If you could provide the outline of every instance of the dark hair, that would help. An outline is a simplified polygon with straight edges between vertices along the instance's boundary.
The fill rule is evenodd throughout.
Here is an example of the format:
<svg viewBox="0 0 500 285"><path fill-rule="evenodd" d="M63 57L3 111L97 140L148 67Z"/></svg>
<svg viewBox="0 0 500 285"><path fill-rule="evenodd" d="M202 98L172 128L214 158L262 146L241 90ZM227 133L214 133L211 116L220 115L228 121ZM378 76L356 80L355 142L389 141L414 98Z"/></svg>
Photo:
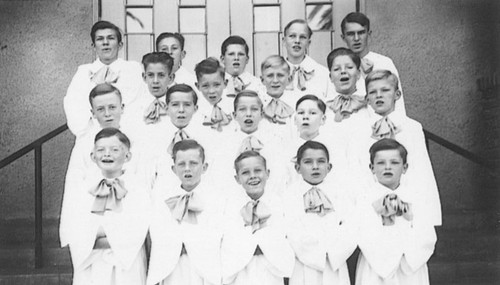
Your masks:
<svg viewBox="0 0 500 285"><path fill-rule="evenodd" d="M345 16L341 23L341 31L343 35L345 34L345 30L347 22L348 23L356 23L366 28L367 32L370 31L370 21L367 16L362 13L358 12L351 12Z"/></svg>
<svg viewBox="0 0 500 285"><path fill-rule="evenodd" d="M185 139L175 143L172 149L172 158L175 163L176 159L176 156L177 152L182 151L186 151L192 149L194 149L199 150L202 161L205 162L205 151L203 147L196 141L191 139Z"/></svg>
<svg viewBox="0 0 500 285"><path fill-rule="evenodd" d="M331 71L333 64L334 59L338 57L339 56L349 56L355 64L357 68L358 69L359 69L361 64L361 60L360 57L351 50L347 48L341 47L333 50L328 54L327 59L328 70Z"/></svg>
<svg viewBox="0 0 500 285"><path fill-rule="evenodd" d="M234 111L236 111L237 107L241 97L246 97L257 98L260 103L261 107L261 109L263 108L263 104L257 92L250 90L243 90L237 94L233 102Z"/></svg>
<svg viewBox="0 0 500 285"><path fill-rule="evenodd" d="M296 158L296 163L299 164L306 150L310 149L317 150L323 150L325 153L326 157L328 161L330 160L329 153L327 147L323 144L319 142L311 140L310 140L308 141L307 141L298 148Z"/></svg>
<svg viewBox="0 0 500 285"><path fill-rule="evenodd" d="M317 96L309 94L301 97L297 102L295 108L297 110L299 105L304 101L307 100L311 100L316 102L318 106L318 107L324 114L326 111L326 104L320 99Z"/></svg>
<svg viewBox="0 0 500 285"><path fill-rule="evenodd" d="M114 85L107 83L100 83L102 84L97 84L91 91L89 95L89 101L92 107L93 105L93 99L96 97L110 93L115 93L119 98L121 103L122 99L121 93Z"/></svg>
<svg viewBox="0 0 500 285"><path fill-rule="evenodd" d="M254 157L260 157L263 162L266 169L267 169L267 164L266 160L259 152L252 150L247 150L249 151L245 151L238 155L234 162L234 167L236 171L237 174L239 169L238 163L247 158Z"/></svg>
<svg viewBox="0 0 500 285"><path fill-rule="evenodd" d="M370 163L372 164L374 163L374 159L377 152L385 150L398 150L403 160L403 163L407 163L407 157L408 153L406 148L396 140L387 138L385 138L376 142L371 146L369 150L370 156Z"/></svg>
<svg viewBox="0 0 500 285"><path fill-rule="evenodd" d="M287 32L292 25L297 23L306 25L308 33L308 37L309 39L312 37L313 33L312 29L309 26L306 20L302 19L294 19L287 24L284 29L284 36L286 36Z"/></svg>
<svg viewBox="0 0 500 285"><path fill-rule="evenodd" d="M198 98L196 93L191 86L190 86L186 84L176 84L169 88L168 89L166 95L166 103L169 104L171 94L175 92L190 93L192 96L194 106L195 105L197 105Z"/></svg>
<svg viewBox="0 0 500 285"><path fill-rule="evenodd" d="M145 54L142 59L142 63L144 67L145 72L149 64L155 63L159 63L163 64L167 67L168 71L168 74L171 74L174 60L173 59L168 53L162 52L150 52L152 53Z"/></svg>
<svg viewBox="0 0 500 285"><path fill-rule="evenodd" d="M162 40L166 38L172 38L176 39L179 43L182 51L183 49L184 51L184 44L185 40L183 36L181 34L177 33L165 32L166 33L162 33L157 37L156 42L156 48L157 52L159 49L159 45Z"/></svg>
<svg viewBox="0 0 500 285"><path fill-rule="evenodd" d="M242 37L235 35L234 36L230 36L226 39L223 42L221 46L221 55L224 56L228 46L234 44L238 45L242 45L244 46L246 55L249 56L249 48L246 42Z"/></svg>
<svg viewBox="0 0 500 285"><path fill-rule="evenodd" d="M111 29L115 31L119 43L123 42L122 41L122 35L120 30L117 26L110 22L106 21L98 21L92 26L90 35L91 37L92 43L96 44L95 43L95 35L98 30L109 29Z"/></svg>
<svg viewBox="0 0 500 285"><path fill-rule="evenodd" d="M195 68L195 72L198 82L202 76L206 74L213 74L218 72L224 80L225 74L224 67L222 67L220 63L217 59L213 57L209 57L209 58L203 60L197 64L196 64Z"/></svg>
<svg viewBox="0 0 500 285"><path fill-rule="evenodd" d="M105 128L98 132L96 136L95 137L94 144L101 139L116 136L120 142L124 144L129 150L131 146L131 143L128 137L118 129L110 127L111 128Z"/></svg>

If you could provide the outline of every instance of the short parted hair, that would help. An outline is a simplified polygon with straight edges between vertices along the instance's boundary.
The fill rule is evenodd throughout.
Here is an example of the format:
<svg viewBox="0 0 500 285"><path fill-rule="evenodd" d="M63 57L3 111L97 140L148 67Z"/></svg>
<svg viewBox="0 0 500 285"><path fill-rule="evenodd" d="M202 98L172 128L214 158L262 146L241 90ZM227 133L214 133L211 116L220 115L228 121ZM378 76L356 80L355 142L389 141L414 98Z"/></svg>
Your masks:
<svg viewBox="0 0 500 285"><path fill-rule="evenodd" d="M261 107L261 109L263 108L263 104L257 92L250 90L243 90L237 94L233 102L234 111L238 110L237 109L238 104L241 98L244 97L257 98L259 103Z"/></svg>
<svg viewBox="0 0 500 285"><path fill-rule="evenodd" d="M265 168L267 169L267 162L265 158L258 152L253 150L247 150L249 151L245 151L238 155L234 162L234 167L237 174L239 170L239 163L243 160L247 158L253 157L257 157L261 159L263 163Z"/></svg>
<svg viewBox="0 0 500 285"><path fill-rule="evenodd" d="M370 73L369 73L365 79L365 86L368 87L368 83L379 80L386 80L392 85L393 85L396 91L399 89L399 81L397 76L390 71L388 70L375 70Z"/></svg>
<svg viewBox="0 0 500 285"><path fill-rule="evenodd" d="M294 19L287 24L284 29L284 36L288 35L287 34L287 32L292 25L297 23L306 25L308 33L308 37L309 39L312 37L313 33L312 29L311 29L306 20L302 19Z"/></svg>
<svg viewBox="0 0 500 285"><path fill-rule="evenodd" d="M328 69L330 72L332 67L335 59L336 58L340 56L349 56L355 64L357 68L358 69L359 69L361 64L361 60L360 57L351 50L347 48L341 47L333 50L328 54L327 59Z"/></svg>
<svg viewBox="0 0 500 285"><path fill-rule="evenodd" d="M156 48L157 52L159 49L159 45L162 40L166 38L172 38L176 39L179 43L182 51L183 49L184 51L184 46L185 40L183 36L179 33L164 32L166 33L162 33L157 37L156 42Z"/></svg>
<svg viewBox="0 0 500 285"><path fill-rule="evenodd" d="M160 63L166 66L168 70L168 73L171 74L174 60L173 59L168 53L162 52L152 52L144 55L142 59L142 63L144 67L145 72L149 64Z"/></svg>
<svg viewBox="0 0 500 285"><path fill-rule="evenodd" d="M130 149L131 145L131 143L128 137L122 132L119 129L110 127L111 128L105 128L98 132L96 136L95 137L94 144L101 139L116 136L120 142L124 144L127 148L128 149Z"/></svg>
<svg viewBox="0 0 500 285"><path fill-rule="evenodd" d="M111 29L115 31L116 33L117 39L120 44L122 41L122 35L120 30L117 26L110 22L106 21L97 21L92 27L90 35L91 37L92 43L96 44L95 43L95 35L98 30L109 29Z"/></svg>
<svg viewBox="0 0 500 285"><path fill-rule="evenodd" d="M359 12L351 12L345 16L341 23L341 31L344 36L345 34L346 24L349 23L356 23L364 27L365 27L367 32L370 31L370 21L368 17L364 14Z"/></svg>
<svg viewBox="0 0 500 285"><path fill-rule="evenodd" d="M96 97L110 93L115 93L119 98L121 103L122 101L122 96L120 91L113 85L109 83L100 83L102 84L97 84L91 91L89 95L89 100L92 107L93 105L93 99Z"/></svg>
<svg viewBox="0 0 500 285"><path fill-rule="evenodd" d="M371 146L369 150L370 156L370 163L373 164L377 152L387 150L398 150L404 163L406 164L407 162L407 158L408 152L406 148L400 143L393 139L385 138L376 142Z"/></svg>
<svg viewBox="0 0 500 285"><path fill-rule="evenodd" d="M273 55L269 56L262 62L261 67L261 73L262 73L269 68L281 68L285 69L290 75L290 67L289 65L283 57L279 55Z"/></svg>
<svg viewBox="0 0 500 285"><path fill-rule="evenodd" d="M224 68L217 59L213 57L209 57L209 58L203 60L197 64L196 64L195 68L195 72L198 82L202 76L206 74L210 74L219 73L224 80L225 76L225 72Z"/></svg>
<svg viewBox="0 0 500 285"><path fill-rule="evenodd" d="M235 44L244 46L246 55L249 56L249 48L246 42L242 37L235 35L231 36L228 37L228 38L224 40L221 46L221 55L224 56L227 50L227 47L230 45Z"/></svg>
<svg viewBox="0 0 500 285"><path fill-rule="evenodd" d="M300 164L306 150L310 149L317 150L323 150L329 163L330 159L329 153L327 147L323 144L319 142L311 140L308 141L307 141L298 148L296 158L296 164Z"/></svg>
<svg viewBox="0 0 500 285"><path fill-rule="evenodd" d="M192 149L199 150L200 157L203 163L204 161L205 163L205 151L203 147L196 140L190 139L185 139L187 140L182 140L174 144L173 148L172 149L172 158L175 163L176 159L177 152L182 151L186 151Z"/></svg>
<svg viewBox="0 0 500 285"><path fill-rule="evenodd" d="M168 89L166 95L166 100L167 106L170 102L170 98L172 93L176 92L189 93L192 95L193 103L195 105L197 105L198 99L196 92L194 91L192 87L186 84L176 84L169 88Z"/></svg>
<svg viewBox="0 0 500 285"><path fill-rule="evenodd" d="M326 104L320 99L316 96L311 94L309 94L301 97L297 102L295 108L297 110L299 106L303 101L307 100L311 100L316 102L318 106L318 107L324 114L326 111Z"/></svg>

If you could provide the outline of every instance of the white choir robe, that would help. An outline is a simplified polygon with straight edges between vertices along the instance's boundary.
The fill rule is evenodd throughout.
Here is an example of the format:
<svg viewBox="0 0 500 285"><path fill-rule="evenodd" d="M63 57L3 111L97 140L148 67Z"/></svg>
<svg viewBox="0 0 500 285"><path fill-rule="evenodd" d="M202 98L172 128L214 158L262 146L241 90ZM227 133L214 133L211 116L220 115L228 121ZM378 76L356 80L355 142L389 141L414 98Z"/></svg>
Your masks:
<svg viewBox="0 0 500 285"><path fill-rule="evenodd" d="M224 113L229 116L230 120L229 125L222 126L222 130L218 131L217 129L210 126L203 126L202 124L203 129L209 130L212 132L207 132L214 136L219 137L221 133L230 132L231 125L234 121L234 115L233 117L234 108L233 103L234 99L226 97L225 99L223 96L217 105ZM205 121L210 121L212 114L213 106L201 95L198 101L198 105L199 107L197 113L201 120L200 122L201 124Z"/></svg>
<svg viewBox="0 0 500 285"><path fill-rule="evenodd" d="M105 65L98 59L90 64L80 65L69 86L64 101L64 109L66 116L69 129L77 137L85 133L94 122L92 120L91 107L89 97L90 91L97 85L91 81L91 77ZM124 113L121 120L128 121L127 116L132 115L136 112L136 105L140 97L144 94L144 90L147 89L142 77L143 68L139 63L132 61L127 61L118 59L109 65L111 71L119 76L117 82L112 84L120 91L122 98L122 102L125 106Z"/></svg>
<svg viewBox="0 0 500 285"><path fill-rule="evenodd" d="M311 78L305 82L306 90L301 90L298 86L298 76L294 76L292 83L293 91L299 93L299 97L310 94L314 95L323 100L330 98L335 90L333 85L330 79L330 72L328 68L318 63L313 59L307 55L306 55L304 59L298 66L302 67L306 72L314 72ZM290 73L293 74L294 69L295 65L287 61L290 67Z"/></svg>
<svg viewBox="0 0 500 285"><path fill-rule="evenodd" d="M165 201L170 198L188 193L179 186L172 186L173 182L162 178L158 180L155 186L154 206L150 230L152 244L147 283L151 285L159 283L163 285L176 284L199 284L208 285L221 283L220 249L222 234L223 213L225 205L225 196L221 195L221 190L216 188L214 184L203 181L192 191L202 202L203 209L197 216L197 225L185 221L179 222L171 216L171 212ZM181 255L181 251L184 244L187 254Z"/></svg>
<svg viewBox="0 0 500 285"><path fill-rule="evenodd" d="M92 206L96 198L87 191L96 188L104 177L99 173L90 173L80 185L76 185L72 196L71 211L67 211L68 229L68 240L74 272L73 279L73 284L113 284L119 285L126 284L146 284L146 268L147 264L144 245L149 225L148 221L151 214L151 200L146 190L147 186L133 175L126 172L119 177L128 193L121 200L121 211L107 211L102 215L91 213ZM103 230L110 245L110 249L93 249L100 228ZM114 280L114 282L108 283L108 280Z"/></svg>
<svg viewBox="0 0 500 285"><path fill-rule="evenodd" d="M383 285L401 284L408 285L422 285L429 284L428 268L426 264L433 253L436 240L436 236L433 224L426 218L424 202L412 188L401 184L397 189L392 190L376 182L372 182L369 186L368 192L358 204L359 212L359 245L361 252L356 271L356 284ZM402 216L396 217L394 225L384 226L380 215L376 213L372 205L376 201L391 193L396 195L404 202L409 203L413 214L413 220L409 221Z"/></svg>
<svg viewBox="0 0 500 285"><path fill-rule="evenodd" d="M325 181L317 186L329 199L333 205L334 211L328 213L322 217L315 213L305 213L303 195L313 186L302 180L292 184L284 195L285 217L287 225L287 237L295 252L296 258L294 271L289 281L289 285L305 285L350 284L348 270L346 261L356 248L356 217L354 213L354 206L345 194L346 189L342 189L335 181Z"/></svg>
<svg viewBox="0 0 500 285"><path fill-rule="evenodd" d="M288 118L284 120L285 124L277 123L273 123L269 120L272 124L273 129L273 133L279 134L282 141L287 143L295 137L297 129L294 120L296 105L297 101L301 98L301 94L296 90L285 90L279 99L285 103L289 106L294 110L293 114ZM272 97L266 94L263 104L263 109L272 101Z"/></svg>
<svg viewBox="0 0 500 285"><path fill-rule="evenodd" d="M290 277L295 261L294 253L286 238L283 211L280 199L272 193L265 191L259 201L270 210L271 215L267 220L264 227L252 234L252 226L246 226L240 211L251 199L239 184L238 188L229 195L225 212L225 223L221 251L223 284L244 285L260 284L265 285L283 285L283 277ZM262 255L254 255L257 246L262 250Z"/></svg>
<svg viewBox="0 0 500 285"><path fill-rule="evenodd" d="M178 70L174 73L175 75L174 80L175 84L186 84L190 86L197 91L195 83L197 82L196 77L193 73L189 72L184 66L180 66Z"/></svg>
<svg viewBox="0 0 500 285"><path fill-rule="evenodd" d="M244 90L251 90L257 92L262 101L266 95L268 96L265 91L265 88L261 81L261 79L255 76L247 71L242 72L238 77L242 80L245 87ZM231 103L234 101L234 97L227 97L229 91L231 94L234 89L233 76L226 72L225 75L225 80L227 80L227 85L224 91L222 96L223 100L228 98Z"/></svg>
<svg viewBox="0 0 500 285"><path fill-rule="evenodd" d="M441 207L438 189L425 141L422 125L416 121L399 112L393 112L387 116L401 131L395 135L395 139L407 149L408 153L407 161L408 165L408 169L402 178L408 185L412 185L419 193L418 195L424 199L426 208L425 215L437 226L441 226ZM373 176L369 168L370 160L369 148L378 140L371 137L372 133L372 125L383 117L373 112L373 109L369 108L370 118L367 124L362 127L358 128L351 138L347 152L349 171L357 175L357 180L373 181Z"/></svg>

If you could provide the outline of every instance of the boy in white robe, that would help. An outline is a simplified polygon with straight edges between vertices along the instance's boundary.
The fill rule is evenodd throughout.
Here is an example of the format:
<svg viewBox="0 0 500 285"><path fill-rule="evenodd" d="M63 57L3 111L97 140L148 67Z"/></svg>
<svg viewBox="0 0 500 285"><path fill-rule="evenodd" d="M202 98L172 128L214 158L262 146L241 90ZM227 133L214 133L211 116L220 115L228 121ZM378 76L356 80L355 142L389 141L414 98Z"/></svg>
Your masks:
<svg viewBox="0 0 500 285"><path fill-rule="evenodd" d="M173 148L173 154L174 164L171 168L180 181L180 185L172 186L172 181L161 178L156 181L154 192L154 210L150 230L152 244L147 283L151 285L159 283L163 285L178 284L200 285L221 284L220 251L220 246L222 235L222 221L225 204L225 197L221 193L222 191L213 184L201 180L202 176L208 166L205 160L205 155L203 147L193 140L188 139L176 143Z"/></svg>
<svg viewBox="0 0 500 285"><path fill-rule="evenodd" d="M296 170L303 178L294 182L287 190L284 196L285 216L287 227L287 237L295 252L296 258L294 271L289 281L290 285L305 285L350 284L350 281L346 261L356 247L356 239L353 206L349 199L345 198L344 188L337 182L326 178L331 169L328 151L325 145L315 141L307 141L297 150L297 161L295 165Z"/></svg>
<svg viewBox="0 0 500 285"><path fill-rule="evenodd" d="M359 244L361 251L356 272L356 284L383 285L396 284L407 285L424 285L429 284L427 262L433 253L436 241L436 237L433 222L428 219L424 205L426 203L412 185L401 183L401 176L405 173L409 166L407 162L407 152L404 146L392 139L385 138L378 141L370 147L370 168L376 180L368 184L367 193L358 203L360 217Z"/></svg>
<svg viewBox="0 0 500 285"><path fill-rule="evenodd" d="M186 51L184 50L185 42L185 38L181 34L177 33L166 32L159 35L156 40L156 50L159 52L165 52L169 54L174 60L172 70L174 76L173 80L175 84L181 84L181 83L189 85L195 89L196 77L183 66L182 65L182 61L186 55Z"/></svg>
<svg viewBox="0 0 500 285"><path fill-rule="evenodd" d="M269 176L265 158L255 151L249 150L240 154L234 162L236 173L235 179L244 189L246 193L235 188L229 195L224 215L226 220L221 250L221 254L223 278L223 284L242 285L260 284L265 285L283 285L283 277L290 277L295 262L294 253L286 239L283 211L280 199L266 188L266 183Z"/></svg>

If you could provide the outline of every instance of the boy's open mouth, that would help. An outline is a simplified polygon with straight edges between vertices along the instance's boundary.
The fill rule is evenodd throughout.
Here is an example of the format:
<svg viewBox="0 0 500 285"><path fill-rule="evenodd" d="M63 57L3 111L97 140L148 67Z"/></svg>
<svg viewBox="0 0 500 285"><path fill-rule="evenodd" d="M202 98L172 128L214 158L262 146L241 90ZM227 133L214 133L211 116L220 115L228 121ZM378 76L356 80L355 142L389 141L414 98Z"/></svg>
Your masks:
<svg viewBox="0 0 500 285"><path fill-rule="evenodd" d="M384 171L383 176L388 177L392 177L393 175L393 173L389 172L385 172Z"/></svg>
<svg viewBox="0 0 500 285"><path fill-rule="evenodd" d="M317 178L322 175L321 174L320 172L313 172L311 175L312 177Z"/></svg>
<svg viewBox="0 0 500 285"><path fill-rule="evenodd" d="M260 184L260 180L256 179L254 180L252 180L248 182L248 185L255 186L259 185Z"/></svg>
<svg viewBox="0 0 500 285"><path fill-rule="evenodd" d="M186 118L185 116L178 116L177 119L182 120Z"/></svg>
<svg viewBox="0 0 500 285"><path fill-rule="evenodd" d="M240 67L240 63L238 62L234 62L233 65L233 67L237 68Z"/></svg>
<svg viewBox="0 0 500 285"><path fill-rule="evenodd" d="M349 77L341 77L340 80L341 82L345 82L349 81Z"/></svg>
<svg viewBox="0 0 500 285"><path fill-rule="evenodd" d="M102 159L101 162L104 163L109 164L107 163L112 163L115 161L111 159Z"/></svg>
<svg viewBox="0 0 500 285"><path fill-rule="evenodd" d="M382 106L384 103L384 101L382 100L376 100L375 103L377 106Z"/></svg>
<svg viewBox="0 0 500 285"><path fill-rule="evenodd" d="M184 178L189 179L193 177L191 174L186 174L185 173Z"/></svg>
<svg viewBox="0 0 500 285"><path fill-rule="evenodd" d="M298 45L294 45L293 47L292 45L292 49L295 51L300 51L301 49L302 48Z"/></svg>
<svg viewBox="0 0 500 285"><path fill-rule="evenodd" d="M245 119L247 120L244 120L244 123L247 125L252 125L253 124L253 120L249 119Z"/></svg>

